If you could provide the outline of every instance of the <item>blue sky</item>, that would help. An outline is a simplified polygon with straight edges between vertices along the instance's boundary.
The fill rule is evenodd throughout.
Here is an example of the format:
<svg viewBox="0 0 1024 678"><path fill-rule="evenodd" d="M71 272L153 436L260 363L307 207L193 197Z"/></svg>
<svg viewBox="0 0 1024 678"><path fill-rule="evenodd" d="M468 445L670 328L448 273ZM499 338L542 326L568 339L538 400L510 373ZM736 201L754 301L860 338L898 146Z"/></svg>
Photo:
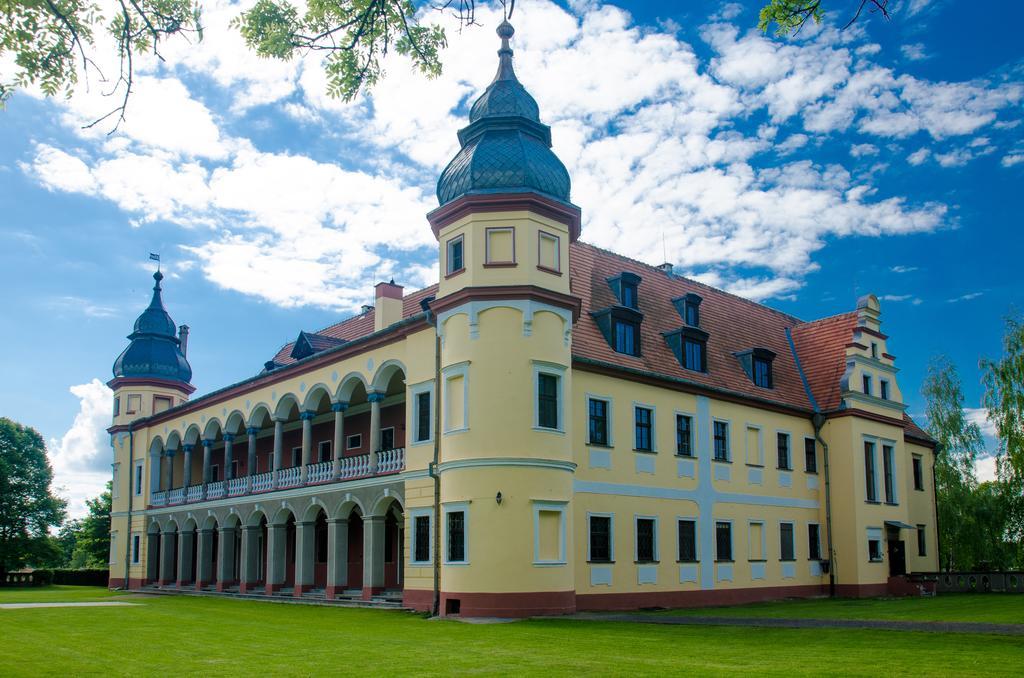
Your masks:
<svg viewBox="0 0 1024 678"><path fill-rule="evenodd" d="M883 298L883 318L911 414L924 412L919 389L929 357L945 352L960 368L969 407L980 408L979 357L999 354L1003 318L1022 298L1020 188L1024 174L1024 55L1014 29L1024 21L1024 8L1007 4L998 23L966 2L911 0L896 2L892 22L870 15L844 33L834 27L853 3L837 0L825 27L808 27L793 41L761 36L754 29L757 3L519 1L514 18L517 72L553 129L555 149L573 174L573 198L584 211L583 239L657 265L667 253L677 270L809 320L847 310L867 291ZM372 299L372 283L392 276L411 290L436 278L434 243L423 214L435 205L433 181L454 152L468 105L490 80L495 64L495 15L484 6L478 26L451 35L444 77L428 83L396 58L375 93L349 104L327 99L321 70L314 58L284 63L258 61L225 26L242 6L217 0L208 4L202 45L168 44L164 66L144 59L126 123L114 134L80 127L112 107L97 86L57 102L24 92L11 99L0 126L0 278L7 308L0 318L0 369L5 377L0 413L38 428L50 442L57 475L77 511L109 474L108 393L101 387L152 287L148 251L164 257L165 299L175 321L192 326L189 357L200 393L249 376L300 330L330 325Z"/></svg>

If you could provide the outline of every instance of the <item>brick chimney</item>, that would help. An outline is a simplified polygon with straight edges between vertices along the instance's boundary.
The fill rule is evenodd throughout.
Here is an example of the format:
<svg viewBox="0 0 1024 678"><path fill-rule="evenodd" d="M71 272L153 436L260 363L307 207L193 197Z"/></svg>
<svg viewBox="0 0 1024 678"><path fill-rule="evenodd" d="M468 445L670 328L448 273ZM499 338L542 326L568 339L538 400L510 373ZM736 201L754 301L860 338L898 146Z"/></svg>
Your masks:
<svg viewBox="0 0 1024 678"><path fill-rule="evenodd" d="M403 287L394 283L393 279L389 282L381 282L375 285L375 332L388 327L402 319L403 295Z"/></svg>

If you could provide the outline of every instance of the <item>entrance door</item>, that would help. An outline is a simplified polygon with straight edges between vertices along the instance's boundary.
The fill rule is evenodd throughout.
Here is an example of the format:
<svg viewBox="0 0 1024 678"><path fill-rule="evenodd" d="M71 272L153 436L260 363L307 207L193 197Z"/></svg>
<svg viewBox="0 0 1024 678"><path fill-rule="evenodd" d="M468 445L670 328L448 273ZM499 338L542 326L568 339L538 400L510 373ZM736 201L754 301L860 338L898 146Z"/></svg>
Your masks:
<svg viewBox="0 0 1024 678"><path fill-rule="evenodd" d="M900 576L906 574L905 551L905 542L897 539L889 539L888 544L889 576Z"/></svg>

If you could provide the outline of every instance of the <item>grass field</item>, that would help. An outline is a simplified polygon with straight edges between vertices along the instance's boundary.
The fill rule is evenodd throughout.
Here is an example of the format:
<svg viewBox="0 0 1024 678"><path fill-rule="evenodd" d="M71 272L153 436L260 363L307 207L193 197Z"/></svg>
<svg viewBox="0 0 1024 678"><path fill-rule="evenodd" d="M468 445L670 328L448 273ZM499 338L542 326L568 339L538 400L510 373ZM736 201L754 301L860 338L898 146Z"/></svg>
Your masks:
<svg viewBox="0 0 1024 678"><path fill-rule="evenodd" d="M922 621L955 621L1024 624L1024 595L949 594L932 598L857 599L790 600L730 607L666 610L658 610L650 614L669 616L696 616L827 619Z"/></svg>
<svg viewBox="0 0 1024 678"><path fill-rule="evenodd" d="M100 589L53 587L41 590L0 590L0 602L46 602L124 599L135 607L0 610L0 676L108 674L113 675L343 675L392 673L402 675L497 674L527 675L726 674L751 671L766 675L823 674L860 675L925 674L1019 675L1024 662L1024 637L825 629L777 629L658 625L558 619L487 625L431 620L401 612L290 605L195 597L123 597ZM832 601L812 601L807 616L821 618ZM875 601L874 619L903 601ZM896 612L924 619L931 614L926 606ZM961 608L984 608L986 600L1001 606L999 595ZM780 603L779 608L795 614L795 603ZM947 616L958 607L953 604L938 614Z"/></svg>

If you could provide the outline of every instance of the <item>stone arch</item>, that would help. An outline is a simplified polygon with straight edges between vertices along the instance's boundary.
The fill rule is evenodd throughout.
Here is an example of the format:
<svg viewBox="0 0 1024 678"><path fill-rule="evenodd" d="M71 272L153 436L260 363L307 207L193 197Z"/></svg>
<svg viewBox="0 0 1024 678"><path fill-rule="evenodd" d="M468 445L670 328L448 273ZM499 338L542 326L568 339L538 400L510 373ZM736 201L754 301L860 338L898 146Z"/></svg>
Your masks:
<svg viewBox="0 0 1024 678"><path fill-rule="evenodd" d="M164 451L165 447L163 440L161 436L157 435L153 439L150 445L149 452L151 456L158 456Z"/></svg>
<svg viewBox="0 0 1024 678"><path fill-rule="evenodd" d="M244 432L245 426L245 419L243 414L238 410L233 410L228 416L225 421L222 432L236 435Z"/></svg>
<svg viewBox="0 0 1024 678"><path fill-rule="evenodd" d="M241 517L238 513L232 510L224 518L221 527L237 529L242 525Z"/></svg>
<svg viewBox="0 0 1024 678"><path fill-rule="evenodd" d="M273 519L268 521L271 525L281 525L286 524L289 518L295 519L295 512L291 506L282 504L274 514Z"/></svg>
<svg viewBox="0 0 1024 678"><path fill-rule="evenodd" d="M150 522L147 528L147 534L153 535L154 534L158 534L162 531L162 527L158 519L155 516Z"/></svg>
<svg viewBox="0 0 1024 678"><path fill-rule="evenodd" d="M177 520L172 516L168 516L163 526L163 531L168 532L177 532L179 529L179 525Z"/></svg>
<svg viewBox="0 0 1024 678"><path fill-rule="evenodd" d="M200 439L201 433L199 426L193 423L194 424L189 425L184 434L183 439L184 444L196 445L199 439Z"/></svg>
<svg viewBox="0 0 1024 678"><path fill-rule="evenodd" d="M391 503L397 503L404 513L405 509L404 499L400 493L388 490L386 490L376 497L372 504L372 515L383 515Z"/></svg>
<svg viewBox="0 0 1024 678"><path fill-rule="evenodd" d="M298 411L300 408L300 403L296 395L291 393L285 393L278 401L274 409L273 416L275 420L287 420L293 407Z"/></svg>
<svg viewBox="0 0 1024 678"><path fill-rule="evenodd" d="M192 531L198 529L198 523L194 517L190 513L185 519L181 525L181 531Z"/></svg>
<svg viewBox="0 0 1024 678"><path fill-rule="evenodd" d="M354 371L345 375L340 382L335 397L335 402L350 402L361 385L363 393L369 391L370 387L365 377L360 372Z"/></svg>
<svg viewBox="0 0 1024 678"><path fill-rule="evenodd" d="M215 529L219 526L219 522L216 515L211 513L204 518L202 522L201 529L206 530Z"/></svg>
<svg viewBox="0 0 1024 678"><path fill-rule="evenodd" d="M182 442L182 436L180 432L176 430L172 430L167 436L166 444L164 449L167 451L174 451L180 449Z"/></svg>
<svg viewBox="0 0 1024 678"><path fill-rule="evenodd" d="M260 428L265 428L270 424L272 408L264 402L259 402L251 411L247 423L247 427Z"/></svg>
<svg viewBox="0 0 1024 678"><path fill-rule="evenodd" d="M257 527L261 525L261 520L266 519L266 513L260 506L256 506L246 519L244 525L251 527Z"/></svg>
<svg viewBox="0 0 1024 678"><path fill-rule="evenodd" d="M364 506L358 497L349 495L344 498L337 507L333 514L329 513L329 517L335 519L343 519L348 517L353 510L357 510L360 515L366 515L366 511Z"/></svg>
<svg viewBox="0 0 1024 678"><path fill-rule="evenodd" d="M223 430L220 420L216 417L211 417L207 422L203 430L202 439L209 440L215 440L217 437Z"/></svg>
<svg viewBox="0 0 1024 678"><path fill-rule="evenodd" d="M390 359L383 362L378 368L374 376L371 386L372 390L381 393L386 392L391 381L394 376L399 373L402 375L403 380L408 372L403 363L396 359Z"/></svg>
<svg viewBox="0 0 1024 678"><path fill-rule="evenodd" d="M328 402L333 402L331 391L324 383L318 383L309 389L303 402L301 408L302 411L314 411L318 409L322 402L323 398L327 398Z"/></svg>
<svg viewBox="0 0 1024 678"><path fill-rule="evenodd" d="M314 497L303 513L302 518L302 522L309 522L315 520L319 512L323 511L325 515L330 515L330 512L325 503L318 498Z"/></svg>

